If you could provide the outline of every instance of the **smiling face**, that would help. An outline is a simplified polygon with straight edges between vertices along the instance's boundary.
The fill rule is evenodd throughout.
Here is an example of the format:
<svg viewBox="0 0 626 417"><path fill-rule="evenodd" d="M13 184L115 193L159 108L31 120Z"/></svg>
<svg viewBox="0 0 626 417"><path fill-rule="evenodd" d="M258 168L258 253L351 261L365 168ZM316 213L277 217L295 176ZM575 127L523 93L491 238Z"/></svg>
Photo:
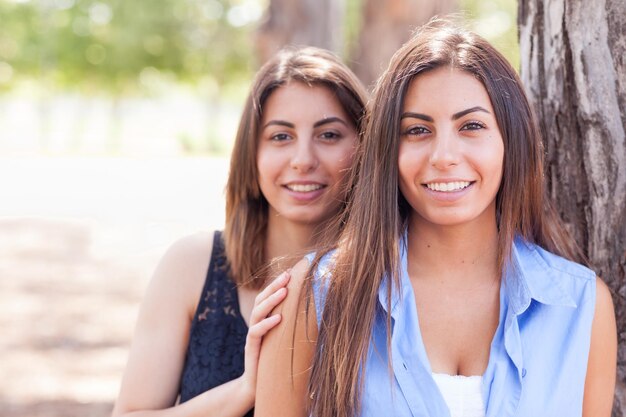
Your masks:
<svg viewBox="0 0 626 417"><path fill-rule="evenodd" d="M292 82L277 89L266 100L261 121L257 157L258 180L261 191L269 204L269 215L292 222L317 225L334 215L341 206L344 196L344 177L351 164L357 140L356 129L329 88L318 85L311 86L298 82Z"/></svg>
<svg viewBox="0 0 626 417"><path fill-rule="evenodd" d="M399 184L401 192L413 210L412 221L422 221L443 226L457 225L475 221L495 223L495 200L502 178L504 147L489 96L482 83L469 73L444 67L418 75L411 81L404 101L400 131L401 137L399 148Z"/></svg>

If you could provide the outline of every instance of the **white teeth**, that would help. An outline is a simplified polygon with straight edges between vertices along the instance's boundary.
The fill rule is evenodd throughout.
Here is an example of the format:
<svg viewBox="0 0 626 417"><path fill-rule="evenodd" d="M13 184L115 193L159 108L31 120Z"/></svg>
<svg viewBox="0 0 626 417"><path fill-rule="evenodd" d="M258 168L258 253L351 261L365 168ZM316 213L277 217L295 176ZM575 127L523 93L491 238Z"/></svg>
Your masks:
<svg viewBox="0 0 626 417"><path fill-rule="evenodd" d="M310 192L323 188L323 185L319 184L289 184L285 186L291 190L297 192Z"/></svg>
<svg viewBox="0 0 626 417"><path fill-rule="evenodd" d="M427 188L434 191L449 192L458 191L463 189L469 186L471 182L465 181L457 181L459 182L436 183L429 183L425 184Z"/></svg>

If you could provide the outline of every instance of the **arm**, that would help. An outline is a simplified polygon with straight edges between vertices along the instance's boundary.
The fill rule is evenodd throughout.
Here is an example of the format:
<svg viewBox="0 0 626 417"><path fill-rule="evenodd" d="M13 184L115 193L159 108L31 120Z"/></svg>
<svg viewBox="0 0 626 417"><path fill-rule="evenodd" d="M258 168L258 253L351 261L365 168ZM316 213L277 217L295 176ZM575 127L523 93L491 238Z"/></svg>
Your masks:
<svg viewBox="0 0 626 417"><path fill-rule="evenodd" d="M585 383L583 403L583 417L609 417L611 413L614 395L616 372L617 336L614 310L610 292L606 284L599 277L596 282L596 304L593 322L587 372Z"/></svg>
<svg viewBox="0 0 626 417"><path fill-rule="evenodd" d="M289 278L287 274L283 274L258 296L252 313L246 348L246 370L241 377L210 390L183 404L175 405L187 347L190 327L205 279L212 247L213 234L193 235L176 243L168 250L156 270L141 306L131 349L120 392L112 416L144 417L242 416L253 406L255 393L256 365L261 337L280 321L280 316L265 317L286 295L285 286Z"/></svg>
<svg viewBox="0 0 626 417"><path fill-rule="evenodd" d="M308 264L307 260L302 260L293 268L291 281L288 287L289 293L286 299L277 309L284 318L282 322L264 338L259 363L257 391L257 399L255 407L255 416L259 417L279 416L284 417L307 416L307 388L309 380L310 370L318 332L315 309L313 302L309 303L309 316L307 321L305 310L305 300L299 302L304 285L309 285L303 280L308 269Z"/></svg>

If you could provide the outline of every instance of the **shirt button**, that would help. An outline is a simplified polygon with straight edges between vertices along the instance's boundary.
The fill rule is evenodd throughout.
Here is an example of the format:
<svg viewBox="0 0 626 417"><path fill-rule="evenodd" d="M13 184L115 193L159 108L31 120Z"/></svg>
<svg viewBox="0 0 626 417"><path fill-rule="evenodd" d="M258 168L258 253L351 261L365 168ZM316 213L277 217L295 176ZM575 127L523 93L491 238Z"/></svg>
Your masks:
<svg viewBox="0 0 626 417"><path fill-rule="evenodd" d="M406 363L403 362L403 366L405 370L408 370L408 368L406 364Z"/></svg>
<svg viewBox="0 0 626 417"><path fill-rule="evenodd" d="M527 368L522 368L522 372L521 374L523 379L525 377L527 372L526 369Z"/></svg>

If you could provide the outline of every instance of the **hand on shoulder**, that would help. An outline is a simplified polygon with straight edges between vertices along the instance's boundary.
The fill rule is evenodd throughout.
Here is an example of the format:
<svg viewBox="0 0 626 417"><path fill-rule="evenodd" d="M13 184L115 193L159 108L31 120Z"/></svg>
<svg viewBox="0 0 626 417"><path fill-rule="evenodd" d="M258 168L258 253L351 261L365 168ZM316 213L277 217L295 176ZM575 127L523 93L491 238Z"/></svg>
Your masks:
<svg viewBox="0 0 626 417"><path fill-rule="evenodd" d="M262 346L258 369L258 380L255 409L255 415L262 416L270 416L279 415L287 417L305 416L307 386L318 332L315 311L312 300L305 300L302 292L308 284L307 275L309 264L307 260L303 259L292 268L290 281L287 287L288 293L285 300L273 311L280 313L282 318L279 324L265 336ZM281 402L275 399L281 397Z"/></svg>

